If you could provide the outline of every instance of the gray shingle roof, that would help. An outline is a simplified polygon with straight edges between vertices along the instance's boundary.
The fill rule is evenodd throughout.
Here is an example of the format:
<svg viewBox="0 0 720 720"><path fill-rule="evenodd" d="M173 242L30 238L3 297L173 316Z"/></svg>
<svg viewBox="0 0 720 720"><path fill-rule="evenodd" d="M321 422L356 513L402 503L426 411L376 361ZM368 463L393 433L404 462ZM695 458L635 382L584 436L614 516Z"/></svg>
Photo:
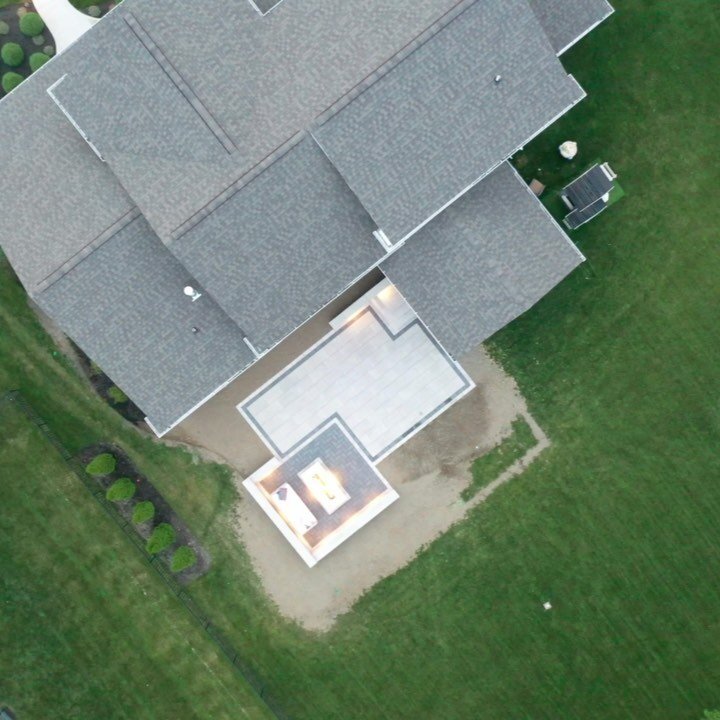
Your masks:
<svg viewBox="0 0 720 720"><path fill-rule="evenodd" d="M255 358L243 341L240 330L206 293L194 303L183 294L183 286L195 281L158 239L142 217L138 216L51 286L37 296L36 301L148 416L154 427L161 433L231 377L249 365Z"/></svg>
<svg viewBox="0 0 720 720"><path fill-rule="evenodd" d="M537 132L585 96L581 88L563 69L526 0L486 0L474 3L313 133L320 144L381 228L394 243L401 240L531 138Z"/></svg>
<svg viewBox="0 0 720 720"><path fill-rule="evenodd" d="M113 13L0 102L0 162L15 191L6 195L0 219L0 242L30 295L114 378L162 431L253 360L242 335L244 329L262 350L288 333L377 261L382 250L370 234L375 225L337 172L307 139L294 147L305 130L347 105L350 114L359 92L402 60L411 63L421 42L446 31L464 9L494 14L499 0L341 0L284 0L264 18L245 0L214 0L189 20L185 0L125 0ZM532 21L522 0L507 0L519 10L500 34L456 29L459 42L441 50L413 80L432 84L451 50L472 78L476 50L523 65L519 57L542 45L537 61L555 79L559 66L550 63L541 31L527 37ZM493 145L474 125L477 96L451 73L436 97L447 103L447 88L470 95L447 128L468 144ZM436 103L408 141L406 167L432 134L445 117ZM424 166L450 186L468 169L462 164L424 162ZM54 84L56 96L108 161L101 162L46 92ZM213 289L190 306L180 287L201 275ZM424 172L415 168L418 191L428 208L438 202ZM392 175L384 158L380 187L388 188ZM498 38L527 44L514 54ZM531 118L522 98L514 110ZM189 323L202 331L187 337ZM194 353L190 362L183 353L189 344ZM406 207L396 206L402 225ZM547 92L562 92L566 80ZM485 125L495 133L498 129L490 118Z"/></svg>
<svg viewBox="0 0 720 720"><path fill-rule="evenodd" d="M445 348L456 358L475 347L536 303L583 260L582 256L509 165L504 163L488 177L422 229L399 250L380 266Z"/></svg>
<svg viewBox="0 0 720 720"><path fill-rule="evenodd" d="M244 330L255 347L262 351L270 348L335 297L379 260L386 253L373 235L375 224L311 137L307 137L242 188L230 192L196 224L172 242L172 250Z"/></svg>
<svg viewBox="0 0 720 720"><path fill-rule="evenodd" d="M47 94L46 89L69 68L65 56L61 55L45 66L0 102L0 161L6 186L0 218L0 243L27 290L33 292L63 264L92 249L91 244L110 226L134 208L132 202L107 166L100 162Z"/></svg>
<svg viewBox="0 0 720 720"><path fill-rule="evenodd" d="M539 19L555 50L559 55L563 52L596 25L613 13L613 8L607 0L528 0Z"/></svg>
<svg viewBox="0 0 720 720"><path fill-rule="evenodd" d="M407 0L389 3L375 0L285 0L263 18L247 0L214 0L203 5L203 12L188 16L186 0L164 0L161 4L144 0L124 0L123 4L66 52L72 56L73 69L58 90L69 110L98 147L125 188L164 241L193 214L299 132L306 130L316 117L450 10L459 0ZM176 73L238 149L216 158L212 132L204 132L184 96L169 76L160 81L158 73ZM154 59L135 35L121 29L129 13L159 51Z"/></svg>

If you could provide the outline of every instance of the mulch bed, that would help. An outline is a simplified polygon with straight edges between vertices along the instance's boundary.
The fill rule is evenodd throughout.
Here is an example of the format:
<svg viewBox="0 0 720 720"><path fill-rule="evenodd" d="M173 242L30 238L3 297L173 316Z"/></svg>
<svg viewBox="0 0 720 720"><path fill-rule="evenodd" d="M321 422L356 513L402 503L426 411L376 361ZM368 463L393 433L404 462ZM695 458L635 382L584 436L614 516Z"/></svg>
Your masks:
<svg viewBox="0 0 720 720"><path fill-rule="evenodd" d="M4 21L9 27L9 34L0 36L0 45L9 42L16 42L25 50L25 61L18 67L9 67L0 61L0 75L9 71L17 72L25 77L29 77L32 73L29 64L29 58L32 53L44 51L49 45L53 51L47 54L53 55L55 51L55 42L47 26L42 33L43 42L36 44L32 38L26 36L20 32L18 10L22 8L28 11L36 12L32 2L26 1L19 1L0 8L0 21ZM94 3L99 9L101 17L117 4L111 0L99 0ZM6 94L0 86L0 99Z"/></svg>
<svg viewBox="0 0 720 720"><path fill-rule="evenodd" d="M121 448L111 444L98 444L86 448L79 453L78 460L85 466L100 453L111 453L118 463L114 472L106 476L94 478L105 492L116 479L125 477L130 478L136 485L135 497L126 502L112 503L120 515L132 525L140 536L146 540L157 525L164 522L172 525L176 532L176 541L167 549L157 555L169 568L172 555L177 548L183 545L191 546L197 555L197 564L173 576L181 583L186 584L204 575L211 568L211 556L202 546L184 522L173 510L169 504L147 478L139 472ZM146 500L151 501L155 507L155 515L153 519L140 525L134 525L131 520L134 507L137 503Z"/></svg>
<svg viewBox="0 0 720 720"><path fill-rule="evenodd" d="M108 404L128 421L135 424L144 423L145 415L140 408L129 400L119 403L115 402L109 392L114 385L113 381L98 368L92 362L88 356L74 343L70 341L72 347L86 376L94 389Z"/></svg>

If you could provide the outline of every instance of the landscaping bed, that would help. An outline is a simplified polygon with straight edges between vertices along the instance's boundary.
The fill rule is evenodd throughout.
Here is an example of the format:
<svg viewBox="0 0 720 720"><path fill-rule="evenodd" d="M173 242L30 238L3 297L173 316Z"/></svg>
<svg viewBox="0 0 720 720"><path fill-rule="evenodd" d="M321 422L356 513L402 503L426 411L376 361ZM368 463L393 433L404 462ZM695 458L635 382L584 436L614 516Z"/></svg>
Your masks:
<svg viewBox="0 0 720 720"><path fill-rule="evenodd" d="M211 566L211 557L187 526L148 479L138 471L130 459L119 447L109 444L97 444L82 450L77 458L88 474L95 479L117 511L147 543L146 548L150 554L160 558L174 573L179 582L186 584L206 574ZM191 565L183 570L175 567L178 562ZM155 551L153 543L159 548Z"/></svg>
<svg viewBox="0 0 720 720"><path fill-rule="evenodd" d="M93 388L108 404L128 421L135 424L144 422L145 416L144 412L127 397L120 387L115 385L111 378L105 374L101 368L96 364L74 343L70 339L70 344L78 360L83 371Z"/></svg>
<svg viewBox="0 0 720 720"><path fill-rule="evenodd" d="M0 60L0 98L7 94L25 79L47 62L56 53L55 42L49 30L36 12L31 2L11 2L0 0L0 49L2 53ZM117 4L112 1L94 2L86 0L73 0L73 5L94 17L101 17Z"/></svg>

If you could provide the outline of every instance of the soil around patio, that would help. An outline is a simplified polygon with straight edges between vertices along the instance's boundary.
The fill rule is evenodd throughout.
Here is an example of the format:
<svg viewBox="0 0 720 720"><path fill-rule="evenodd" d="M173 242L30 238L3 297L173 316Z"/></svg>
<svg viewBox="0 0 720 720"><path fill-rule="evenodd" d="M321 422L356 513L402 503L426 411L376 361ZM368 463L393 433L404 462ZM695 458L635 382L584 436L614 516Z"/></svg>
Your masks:
<svg viewBox="0 0 720 720"><path fill-rule="evenodd" d="M522 471L550 443L530 414L514 381L481 347L460 361L478 387L379 464L379 470L400 495L400 499L313 568L308 568L241 484L243 479L271 456L248 426L235 434L232 452L228 452L228 411L232 406L235 429L243 422L233 405L242 398L232 388L228 398L218 397L216 413L208 406L203 417L202 449L213 457L221 456L237 469L236 483L242 499L237 508L235 528L268 595L282 614L310 630L325 632L374 584L405 566L424 547L464 517L468 510L487 499L496 489ZM538 442L528 453L492 481L467 504L460 495L471 481L470 466L473 460L496 446L510 434L513 420L519 416L526 418ZM191 444L200 445L195 425ZM253 457L254 467L248 467L248 457Z"/></svg>

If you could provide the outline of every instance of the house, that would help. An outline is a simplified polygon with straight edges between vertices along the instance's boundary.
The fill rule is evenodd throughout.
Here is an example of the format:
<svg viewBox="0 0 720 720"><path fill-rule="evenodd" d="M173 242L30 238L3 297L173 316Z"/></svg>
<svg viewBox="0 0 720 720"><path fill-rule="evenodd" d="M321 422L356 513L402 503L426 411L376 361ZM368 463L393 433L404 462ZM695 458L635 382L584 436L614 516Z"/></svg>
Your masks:
<svg viewBox="0 0 720 720"><path fill-rule="evenodd" d="M581 254L507 162L515 152L586 96L578 82L565 71L558 56L613 12L606 0L301 0L216 0L191 17L183 0L127 0L0 102L0 153L7 182L15 189L0 217L0 243L32 299L143 409L155 434L163 436L368 273L379 268L387 279L328 329L330 335L239 408L273 452L270 474L279 473L310 445L319 456L307 462L318 470L306 484L297 473L257 493L275 513L274 520L307 550L311 546L297 528L313 516L333 545L345 538L349 527L321 521L329 513L316 500L321 486L334 495L338 488L331 476L363 475L366 518L394 496L375 472L376 463L473 387L458 359L533 305L584 260ZM274 419L287 415L291 397L303 399L302 408L283 426ZM346 391L349 379L368 386L359 398ZM360 457L369 467L364 475L354 470ZM321 470L331 455L339 466Z"/></svg>
<svg viewBox="0 0 720 720"><path fill-rule="evenodd" d="M561 197L571 212L565 217L564 222L569 229L576 229L595 217L608 206L616 175L608 163L594 165L562 190Z"/></svg>

